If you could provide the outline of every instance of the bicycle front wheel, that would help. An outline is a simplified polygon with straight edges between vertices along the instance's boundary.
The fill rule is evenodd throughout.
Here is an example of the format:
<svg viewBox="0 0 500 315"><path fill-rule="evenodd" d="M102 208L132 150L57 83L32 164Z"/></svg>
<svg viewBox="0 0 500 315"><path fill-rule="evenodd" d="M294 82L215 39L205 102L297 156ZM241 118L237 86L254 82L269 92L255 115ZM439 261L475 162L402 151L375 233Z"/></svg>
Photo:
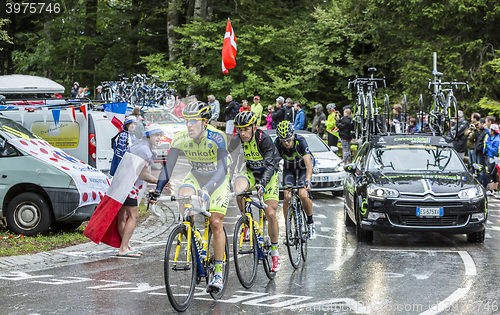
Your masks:
<svg viewBox="0 0 500 315"><path fill-rule="evenodd" d="M295 269L297 269L300 263L301 255L301 238L299 225L298 218L298 214L296 211L295 207L289 207L286 222L286 234L287 248L290 260L290 262Z"/></svg>
<svg viewBox="0 0 500 315"><path fill-rule="evenodd" d="M301 238L301 253L303 261L305 262L307 258L307 251L309 235L310 232L307 223L307 216L303 208L302 204L299 204L299 210L298 214L299 218L299 227Z"/></svg>
<svg viewBox="0 0 500 315"><path fill-rule="evenodd" d="M229 246L225 229L223 229L224 232L225 244L222 276L223 274L223 286L221 290L217 292L210 292L211 297L216 300L221 298L223 295L227 286L227 282L229 274ZM208 255L209 262L206 271L209 275L207 283L211 281L214 275L215 265L215 257L213 245L214 241L213 240L213 235L210 229L208 239L209 237L208 243L209 257Z"/></svg>
<svg viewBox="0 0 500 315"><path fill-rule="evenodd" d="M187 241L187 231L184 225L178 225L171 233L168 240L165 253L164 268L164 274L166 289L169 301L175 310L182 312L188 308L193 298L196 281L196 271L197 265L194 250L194 244L192 244L188 254Z"/></svg>
<svg viewBox="0 0 500 315"><path fill-rule="evenodd" d="M233 254L235 267L237 276L242 286L248 289L251 288L256 278L258 261L257 246L257 239L255 238L253 233L250 233L249 224L249 218L245 215L239 218L236 224L233 237Z"/></svg>

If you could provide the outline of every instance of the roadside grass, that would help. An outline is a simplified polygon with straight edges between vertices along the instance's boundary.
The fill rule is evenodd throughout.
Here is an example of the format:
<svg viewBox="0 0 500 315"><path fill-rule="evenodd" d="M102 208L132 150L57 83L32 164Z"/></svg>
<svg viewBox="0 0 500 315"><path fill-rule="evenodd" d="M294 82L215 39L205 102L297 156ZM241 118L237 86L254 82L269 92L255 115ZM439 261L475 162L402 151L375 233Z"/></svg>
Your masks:
<svg viewBox="0 0 500 315"><path fill-rule="evenodd" d="M46 234L27 237L20 237L19 235L12 233L6 226L0 219L0 257L20 255L33 254L85 243L90 240L82 234L89 221L83 222L78 228L71 230L51 230ZM150 213L146 211L146 207L143 200L139 206L139 224L146 220Z"/></svg>

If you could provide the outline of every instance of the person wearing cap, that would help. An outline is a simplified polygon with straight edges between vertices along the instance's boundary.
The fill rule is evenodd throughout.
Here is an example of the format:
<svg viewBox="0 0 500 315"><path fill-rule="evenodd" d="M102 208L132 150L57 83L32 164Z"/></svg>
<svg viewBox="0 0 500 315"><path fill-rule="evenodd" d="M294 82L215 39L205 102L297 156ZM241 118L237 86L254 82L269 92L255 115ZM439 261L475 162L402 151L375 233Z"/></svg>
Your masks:
<svg viewBox="0 0 500 315"><path fill-rule="evenodd" d="M283 104L285 99L281 96L279 96L276 100L276 106L273 110L271 114L272 119L272 123L273 129L276 129L278 124L285 119L285 109L283 108Z"/></svg>
<svg viewBox="0 0 500 315"><path fill-rule="evenodd" d="M329 103L326 107L329 114L327 119L325 122L325 126L328 133L328 145L336 147L338 143L339 138L338 129L336 126L336 121L339 117L339 112L335 111L336 105L333 103Z"/></svg>
<svg viewBox="0 0 500 315"><path fill-rule="evenodd" d="M500 197L497 191L498 187L498 169L500 150L500 129L498 124L492 123L489 129L490 134L485 141L485 150L486 160L488 167L489 181L489 191L486 193L489 195L493 195L496 197Z"/></svg>
<svg viewBox="0 0 500 315"><path fill-rule="evenodd" d="M111 139L111 146L114 152L111 163L109 175L114 176L115 172L127 149L134 143L136 139L134 132L137 125L137 120L135 116L127 116L124 121L123 128L120 132Z"/></svg>
<svg viewBox="0 0 500 315"><path fill-rule="evenodd" d="M322 140L323 136L326 129L325 125L320 122L325 121L326 121L326 116L323 111L323 106L320 104L318 104L313 107L315 111L315 114L312 125L312 132L319 135Z"/></svg>
<svg viewBox="0 0 500 315"><path fill-rule="evenodd" d="M146 188L146 182L156 184L158 179L149 173L149 166L154 163L154 159L156 159L156 154L152 151L153 147L158 145L163 132L158 124L154 123L146 125L144 136L133 144L125 153L121 162L116 170L115 175L107 192L108 198L103 198L96 209L89 222L83 234L96 243L103 242L111 246L118 248L118 256L123 257L139 258L142 254L141 251L133 249L130 244L130 240L133 234L139 216L138 211L138 205L143 193ZM115 204L120 203L119 209Z"/></svg>
<svg viewBox="0 0 500 315"><path fill-rule="evenodd" d="M261 122L263 113L263 107L261 103L260 105L260 97L257 95L255 95L253 99L254 104L251 105L251 111L255 113L257 119L257 123L256 124L258 127L261 126Z"/></svg>
<svg viewBox="0 0 500 315"><path fill-rule="evenodd" d="M102 87L100 84L96 89L97 91L95 100L100 101L104 100L103 99L102 94Z"/></svg>

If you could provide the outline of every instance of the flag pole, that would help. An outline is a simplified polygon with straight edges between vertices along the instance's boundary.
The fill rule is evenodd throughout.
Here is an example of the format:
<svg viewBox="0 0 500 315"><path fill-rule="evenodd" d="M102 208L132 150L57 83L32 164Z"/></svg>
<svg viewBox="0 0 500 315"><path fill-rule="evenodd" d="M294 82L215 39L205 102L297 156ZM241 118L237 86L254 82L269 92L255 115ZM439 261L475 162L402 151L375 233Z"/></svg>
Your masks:
<svg viewBox="0 0 500 315"><path fill-rule="evenodd" d="M248 95L247 96L245 85L245 81L242 71L243 66L242 68L242 66L243 62L241 58L240 57L240 62L237 64L239 64L240 74L240 81L242 82L244 90L244 99L246 99Z"/></svg>

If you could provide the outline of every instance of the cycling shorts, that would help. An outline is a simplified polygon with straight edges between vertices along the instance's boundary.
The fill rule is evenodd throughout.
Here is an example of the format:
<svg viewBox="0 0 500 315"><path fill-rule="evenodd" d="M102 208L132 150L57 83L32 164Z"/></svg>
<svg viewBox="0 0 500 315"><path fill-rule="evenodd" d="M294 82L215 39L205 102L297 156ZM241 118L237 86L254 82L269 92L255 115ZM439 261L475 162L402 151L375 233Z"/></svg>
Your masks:
<svg viewBox="0 0 500 315"><path fill-rule="evenodd" d="M294 186L298 185L301 186L305 185L306 177L306 169L302 169L298 168L300 169L283 169L283 186Z"/></svg>
<svg viewBox="0 0 500 315"><path fill-rule="evenodd" d="M279 173L275 172L268 184L265 187L265 192L263 197L264 201L271 200L279 201L279 191L278 178L278 174ZM250 187L254 187L256 183L256 178L251 170L246 167L237 175L236 179L241 177L246 179ZM256 172L257 179L260 180L262 175L262 172Z"/></svg>
<svg viewBox="0 0 500 315"><path fill-rule="evenodd" d="M220 184L216 189L210 196L210 208L209 212L214 213L220 213L224 215L226 214L227 209L229 202L230 187L229 184L229 173L228 173L223 183ZM198 195L198 190L202 188L206 183L199 183L198 179L190 171L186 177L182 181L180 188L187 187L192 188Z"/></svg>

